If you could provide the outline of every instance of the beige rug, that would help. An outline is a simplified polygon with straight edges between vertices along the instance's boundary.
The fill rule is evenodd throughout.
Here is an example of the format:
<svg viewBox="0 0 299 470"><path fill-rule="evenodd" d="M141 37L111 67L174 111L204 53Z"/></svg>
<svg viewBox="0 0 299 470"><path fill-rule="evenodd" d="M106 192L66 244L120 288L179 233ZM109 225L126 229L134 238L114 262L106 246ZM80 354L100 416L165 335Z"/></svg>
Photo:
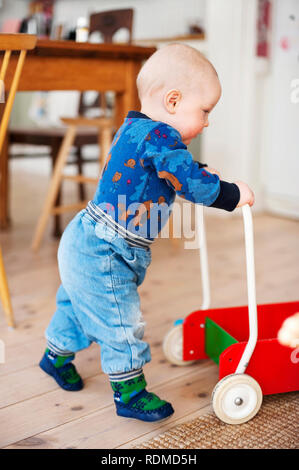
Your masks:
<svg viewBox="0 0 299 470"><path fill-rule="evenodd" d="M142 449L262 449L299 449L299 392L290 393L274 395L264 397L262 406L259 412L254 419L241 425L228 425L218 420L215 415L211 412L192 421L184 424L179 425L145 443L140 444L135 448Z"/></svg>

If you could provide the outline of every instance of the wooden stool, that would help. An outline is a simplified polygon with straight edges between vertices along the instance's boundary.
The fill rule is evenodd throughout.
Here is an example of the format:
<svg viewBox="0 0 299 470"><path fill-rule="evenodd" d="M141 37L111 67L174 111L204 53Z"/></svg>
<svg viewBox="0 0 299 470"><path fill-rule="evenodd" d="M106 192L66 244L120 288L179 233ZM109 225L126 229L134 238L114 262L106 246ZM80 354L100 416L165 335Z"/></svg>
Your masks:
<svg viewBox="0 0 299 470"><path fill-rule="evenodd" d="M31 247L33 251L38 251L50 215L61 214L67 212L83 209L87 205L88 201L84 201L76 204L55 206L55 202L63 179L71 180L80 183L84 182L98 184L98 178L94 178L86 177L80 174L72 176L63 174L63 170L69 153L75 138L77 129L81 127L94 127L98 128L100 152L100 168L102 168L102 164L101 160L105 158L109 151L112 142L113 120L108 118L94 118L94 119L82 117L76 118L62 118L62 120L68 127L58 154L48 190L43 208L36 227Z"/></svg>
<svg viewBox="0 0 299 470"><path fill-rule="evenodd" d="M0 156L4 144L9 120L15 96L25 59L27 51L34 48L36 43L36 36L24 34L0 34L0 51L4 51L4 56L2 62L0 73L0 93L1 97L4 97L4 82L7 89L10 90L6 101L3 105L0 129ZM9 326L14 327L15 325L12 307L5 270L4 265L1 248L0 249L0 298L2 302L7 321ZM11 83L7 85L4 80L5 78L10 58L12 51L20 52L18 60ZM0 163L0 178L1 176L1 161Z"/></svg>
<svg viewBox="0 0 299 470"><path fill-rule="evenodd" d="M55 201L60 190L63 179L70 180L80 183L92 183L97 184L100 179L96 178L86 177L80 174L76 175L66 175L62 173L69 153L75 139L77 128L86 126L97 127L99 132L99 145L101 150L99 160L101 169L103 166L103 160L108 154L112 140L113 124L113 120L108 118L97 118L91 119L83 117L77 118L63 118L61 119L68 127L57 157L50 182L49 187L41 214L38 221L34 234L31 247L33 251L38 252L42 238L44 234L48 220L50 216L83 209L87 205L88 201L67 205L59 205L55 206ZM177 239L173 237L173 215L171 215L169 221L169 237L177 249L179 243Z"/></svg>

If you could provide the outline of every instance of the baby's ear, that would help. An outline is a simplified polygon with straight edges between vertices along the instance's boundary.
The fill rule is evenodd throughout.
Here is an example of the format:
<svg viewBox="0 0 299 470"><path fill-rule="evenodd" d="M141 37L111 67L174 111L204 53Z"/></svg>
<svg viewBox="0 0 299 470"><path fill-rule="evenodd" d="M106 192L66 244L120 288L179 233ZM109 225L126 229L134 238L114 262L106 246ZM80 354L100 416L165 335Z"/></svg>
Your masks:
<svg viewBox="0 0 299 470"><path fill-rule="evenodd" d="M177 107L180 101L181 101L182 95L180 91L176 89L173 89L168 91L165 95L164 100L164 105L168 112L175 115Z"/></svg>

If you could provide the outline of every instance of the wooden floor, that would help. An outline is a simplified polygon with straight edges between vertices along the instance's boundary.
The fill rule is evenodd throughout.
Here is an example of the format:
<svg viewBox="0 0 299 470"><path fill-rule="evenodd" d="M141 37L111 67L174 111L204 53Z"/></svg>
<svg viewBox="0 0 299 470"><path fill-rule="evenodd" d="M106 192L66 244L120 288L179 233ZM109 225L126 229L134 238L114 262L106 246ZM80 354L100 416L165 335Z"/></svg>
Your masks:
<svg viewBox="0 0 299 470"><path fill-rule="evenodd" d="M195 418L210 409L210 395L217 381L218 367L208 359L186 367L178 367L167 363L163 356L162 341L175 319L183 317L201 306L199 256L197 251L185 249L181 240L177 248L165 239L157 240L152 249L152 262L140 291L142 309L147 323L145 339L151 344L152 362L144 367L150 390L172 402L176 412L170 419L161 423L149 424L117 417L115 413L110 386L100 367L98 346L94 345L76 356L76 366L86 382L82 392L72 393L61 390L52 379L39 369L38 364L45 348L44 331L55 309L55 295L59 280L56 258L58 242L51 239L49 230L39 254L32 254L29 247L34 224L40 209L47 182L45 176L24 172L13 162L12 197L13 228L7 232L0 233L17 325L15 330L8 330L0 308L0 338L5 342L6 362L0 365L0 448L129 448L162 432L179 423ZM299 294L299 222L263 214L254 216L257 290L258 303L298 300ZM238 217L223 218L207 215L207 231L213 308L246 304L246 290L242 222Z"/></svg>

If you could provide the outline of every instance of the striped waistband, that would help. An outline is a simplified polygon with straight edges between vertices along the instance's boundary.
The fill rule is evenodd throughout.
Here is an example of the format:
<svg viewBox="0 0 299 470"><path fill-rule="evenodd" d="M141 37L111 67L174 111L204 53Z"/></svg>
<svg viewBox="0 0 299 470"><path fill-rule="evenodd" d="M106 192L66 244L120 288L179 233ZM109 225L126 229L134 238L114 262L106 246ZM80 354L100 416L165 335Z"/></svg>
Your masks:
<svg viewBox="0 0 299 470"><path fill-rule="evenodd" d="M47 345L50 351L57 355L67 357L73 355L74 353L70 351L61 350L48 340L47 341Z"/></svg>
<svg viewBox="0 0 299 470"><path fill-rule="evenodd" d="M144 247L148 247L152 244L154 240L144 238L134 234L126 229L115 221L98 206L93 203L93 201L89 201L86 207L86 212L97 222L102 222L107 223L107 225L125 239L131 246Z"/></svg>
<svg viewBox="0 0 299 470"><path fill-rule="evenodd" d="M109 374L109 380L112 382L119 382L121 381L133 379L143 375L143 370L141 367L140 369L129 371L131 372L119 373L115 373Z"/></svg>

